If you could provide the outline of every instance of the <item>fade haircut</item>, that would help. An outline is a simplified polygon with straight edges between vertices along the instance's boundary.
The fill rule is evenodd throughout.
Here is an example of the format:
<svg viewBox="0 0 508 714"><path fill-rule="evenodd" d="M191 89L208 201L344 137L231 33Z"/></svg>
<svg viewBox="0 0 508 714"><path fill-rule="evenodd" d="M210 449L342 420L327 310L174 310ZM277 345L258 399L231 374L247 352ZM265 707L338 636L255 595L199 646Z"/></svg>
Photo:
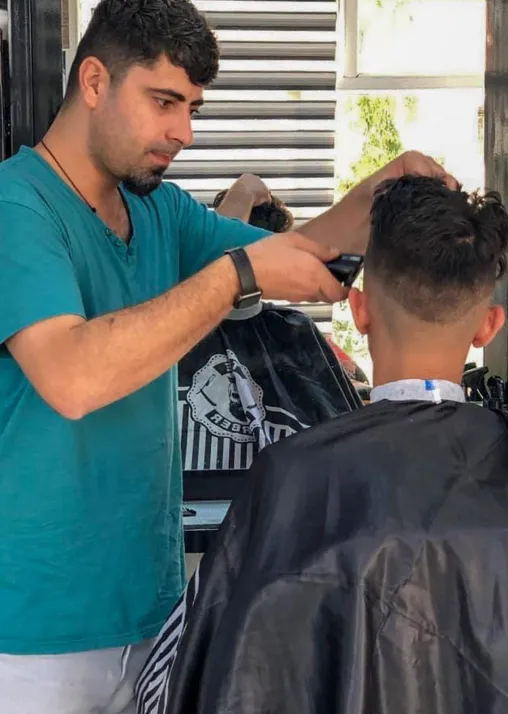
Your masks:
<svg viewBox="0 0 508 714"><path fill-rule="evenodd" d="M273 233L282 233L291 230L294 222L293 215L284 202L276 196L272 195L272 202L267 202L253 207L248 223L252 225L264 229ZM218 193L215 197L212 206L215 209L219 207L228 191L224 190Z"/></svg>
<svg viewBox="0 0 508 714"><path fill-rule="evenodd" d="M79 67L87 57L95 57L102 62L110 74L113 83L119 83L133 65L152 66L164 55L172 64L185 70L193 85L205 87L215 79L218 71L219 53L217 41L205 18L189 0L102 0L96 7L89 25L79 44L69 75L65 102L69 102L77 93L79 82Z"/></svg>
<svg viewBox="0 0 508 714"><path fill-rule="evenodd" d="M365 261L366 281L371 274L380 284L382 291L408 313L426 322L445 323L457 321L479 302L487 297L493 291L496 279L502 276L506 269L506 253L508 238L508 216L498 193L490 192L482 196L477 193L469 194L461 190L451 190L439 179L409 175L383 182L376 190L371 211L371 235Z"/></svg>

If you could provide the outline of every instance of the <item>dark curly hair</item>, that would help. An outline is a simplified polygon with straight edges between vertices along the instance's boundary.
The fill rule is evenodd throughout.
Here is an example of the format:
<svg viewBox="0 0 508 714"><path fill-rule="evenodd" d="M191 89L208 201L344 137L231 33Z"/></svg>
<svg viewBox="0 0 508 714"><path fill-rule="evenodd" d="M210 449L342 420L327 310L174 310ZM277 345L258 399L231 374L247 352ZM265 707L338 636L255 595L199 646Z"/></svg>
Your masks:
<svg viewBox="0 0 508 714"><path fill-rule="evenodd" d="M493 290L496 279L505 274L507 263L506 252L508 244L508 215L498 193L490 192L483 195L450 189L439 179L409 175L383 182L376 190L371 211L371 235L365 261L366 281L370 273L381 282L383 291L408 312L425 321L443 323L457 319Z"/></svg>
<svg viewBox="0 0 508 714"><path fill-rule="evenodd" d="M253 207L249 220L250 224L274 233L282 233L291 230L294 222L294 216L282 200L272 194L272 201ZM215 209L220 206L228 190L221 190L215 197L212 206Z"/></svg>
<svg viewBox="0 0 508 714"><path fill-rule="evenodd" d="M101 0L95 9L89 25L79 44L69 75L66 101L73 97L79 85L79 67L87 57L96 56L109 71L113 82L119 82L132 65L139 64L151 66L164 54L172 64L185 70L191 82L198 86L207 86L214 80L218 72L219 52L217 41L205 18L189 0Z"/></svg>

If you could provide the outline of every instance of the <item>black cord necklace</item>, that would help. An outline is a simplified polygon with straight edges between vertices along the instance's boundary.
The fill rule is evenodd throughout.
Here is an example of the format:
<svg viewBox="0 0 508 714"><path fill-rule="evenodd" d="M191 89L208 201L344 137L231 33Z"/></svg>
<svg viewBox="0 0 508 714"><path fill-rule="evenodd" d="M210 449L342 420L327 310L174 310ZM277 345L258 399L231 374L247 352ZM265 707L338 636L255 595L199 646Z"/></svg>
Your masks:
<svg viewBox="0 0 508 714"><path fill-rule="evenodd" d="M90 203L76 185L69 175L62 166L51 150L49 149L43 139L40 142L47 152L52 158L61 171L65 176L68 180L76 192L87 205L94 214L97 212L97 209L92 205Z"/></svg>

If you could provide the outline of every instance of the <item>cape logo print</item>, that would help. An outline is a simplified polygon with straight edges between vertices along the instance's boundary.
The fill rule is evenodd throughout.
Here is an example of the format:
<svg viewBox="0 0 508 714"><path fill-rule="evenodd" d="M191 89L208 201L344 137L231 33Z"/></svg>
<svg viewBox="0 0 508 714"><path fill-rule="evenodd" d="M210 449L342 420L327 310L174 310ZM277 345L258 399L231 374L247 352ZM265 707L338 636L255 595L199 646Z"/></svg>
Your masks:
<svg viewBox="0 0 508 714"><path fill-rule="evenodd" d="M241 364L233 351L227 349L226 354L214 354L204 366L194 374L192 384L187 394L187 401L191 408L192 418L203 425L216 437L228 437L239 443L253 442L257 430L261 429L266 417L266 412L263 402L263 390L253 379L248 368Z"/></svg>

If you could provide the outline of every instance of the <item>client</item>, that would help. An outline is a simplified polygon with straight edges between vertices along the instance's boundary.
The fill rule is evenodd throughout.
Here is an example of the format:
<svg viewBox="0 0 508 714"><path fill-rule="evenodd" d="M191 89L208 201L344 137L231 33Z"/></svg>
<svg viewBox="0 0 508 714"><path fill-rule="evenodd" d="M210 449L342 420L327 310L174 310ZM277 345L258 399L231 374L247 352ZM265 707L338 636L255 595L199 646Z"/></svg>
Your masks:
<svg viewBox="0 0 508 714"><path fill-rule="evenodd" d="M294 216L284 202L278 197L270 193L269 189L259 176L251 174L242 174L229 189L220 191L213 200L212 207L219 213L228 217L241 219L251 224L265 229L275 233L282 233L292 230L294 223Z"/></svg>
<svg viewBox="0 0 508 714"><path fill-rule="evenodd" d="M464 403L460 380L469 346L485 346L503 326L504 311L491 303L496 280L505 272L508 217L497 195L480 196L451 191L434 179L408 176L380 185L373 204L371 238L365 261L364 292L351 290L351 307L359 330L367 335L374 365L373 404L265 448L254 462L244 493L234 502L216 540L163 629L136 687L140 714L500 714L508 712L508 430L504 414Z"/></svg>

